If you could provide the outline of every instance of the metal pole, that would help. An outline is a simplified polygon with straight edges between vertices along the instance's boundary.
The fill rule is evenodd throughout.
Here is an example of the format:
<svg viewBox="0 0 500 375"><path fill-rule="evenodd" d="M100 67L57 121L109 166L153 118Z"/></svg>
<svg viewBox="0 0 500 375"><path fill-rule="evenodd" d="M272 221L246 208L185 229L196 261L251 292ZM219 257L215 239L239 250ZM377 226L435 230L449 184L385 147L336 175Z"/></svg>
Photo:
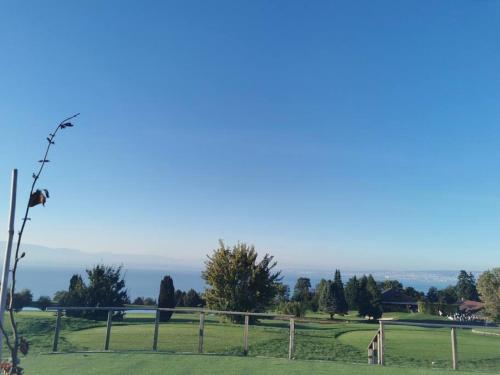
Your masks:
<svg viewBox="0 0 500 375"><path fill-rule="evenodd" d="M291 360L293 359L295 350L295 322L294 318L290 318L289 323L290 330L289 331L289 348L288 359Z"/></svg>
<svg viewBox="0 0 500 375"><path fill-rule="evenodd" d="M16 203L17 183L17 169L13 169L12 173L11 192L8 231L8 239L5 252L3 270L0 288L0 324L3 324L4 313L5 311L7 298L8 284L10 268L10 261L14 231L14 227ZM0 341L0 360L2 357L2 349L3 337Z"/></svg>
<svg viewBox="0 0 500 375"><path fill-rule="evenodd" d="M52 350L53 352L57 352L58 350L58 345L60 330L61 321L62 311L59 309L58 308L57 313L56 324L55 329L53 345L53 349Z"/></svg>
<svg viewBox="0 0 500 375"><path fill-rule="evenodd" d="M384 324L382 321L378 321L380 322L380 330L379 339L380 343L378 357L378 364L383 366L384 364L385 366L385 339Z"/></svg>
<svg viewBox="0 0 500 375"><path fill-rule="evenodd" d="M245 315L244 318L244 345L243 354L246 356L248 354L249 348L248 343L249 325L249 315Z"/></svg>
<svg viewBox="0 0 500 375"><path fill-rule="evenodd" d="M159 327L160 311L158 310L156 310L155 319L154 325L155 324L154 328L153 347L153 351L157 351L158 337L159 331Z"/></svg>
<svg viewBox="0 0 500 375"><path fill-rule="evenodd" d="M104 350L106 351L109 350L109 346L111 333L112 320L113 314L113 310L109 310L108 313L107 322L107 326L106 333Z"/></svg>
<svg viewBox="0 0 500 375"><path fill-rule="evenodd" d="M198 353L203 353L203 347L204 331L205 313L203 312L201 312L199 318L199 338Z"/></svg>
<svg viewBox="0 0 500 375"><path fill-rule="evenodd" d="M451 336L452 356L452 366L453 370L457 370L458 368L457 348L456 328L452 327L451 330Z"/></svg>

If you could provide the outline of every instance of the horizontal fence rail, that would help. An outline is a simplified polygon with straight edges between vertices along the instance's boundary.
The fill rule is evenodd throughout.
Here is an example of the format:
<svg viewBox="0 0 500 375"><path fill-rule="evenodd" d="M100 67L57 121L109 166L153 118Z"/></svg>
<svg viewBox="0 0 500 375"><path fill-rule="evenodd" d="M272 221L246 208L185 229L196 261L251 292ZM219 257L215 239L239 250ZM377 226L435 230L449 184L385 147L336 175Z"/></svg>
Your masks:
<svg viewBox="0 0 500 375"><path fill-rule="evenodd" d="M104 344L104 351L109 351L112 326L113 312L140 311L155 312L152 350L157 351L158 345L160 314L161 311L177 313L192 313L199 314L198 347L198 353L204 353L205 319L206 315L237 316L244 316L243 335L243 355L248 355L248 342L250 317L257 317L284 320L289 322L288 359L293 359L295 350L295 320L293 315L248 312L228 311L214 310L195 308L169 308L147 307L71 307L58 306L46 308L50 311L56 312L56 321L52 351L57 353L61 326L61 319L63 311L107 311L106 334Z"/></svg>

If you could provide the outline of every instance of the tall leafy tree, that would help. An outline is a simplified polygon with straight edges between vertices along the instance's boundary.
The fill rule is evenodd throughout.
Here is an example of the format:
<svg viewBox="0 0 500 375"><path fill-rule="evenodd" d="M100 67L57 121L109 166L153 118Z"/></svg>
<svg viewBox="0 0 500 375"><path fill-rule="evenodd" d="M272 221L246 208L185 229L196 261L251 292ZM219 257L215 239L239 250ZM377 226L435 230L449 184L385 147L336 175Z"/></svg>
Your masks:
<svg viewBox="0 0 500 375"><path fill-rule="evenodd" d="M186 307L202 307L204 302L200 295L194 289L190 289L186 294L185 298L184 303Z"/></svg>
<svg viewBox="0 0 500 375"><path fill-rule="evenodd" d="M379 319L382 315L383 310L382 309L382 298L381 293L378 287L376 282L370 273L367 280L367 290L370 298L369 303L369 316L374 319Z"/></svg>
<svg viewBox="0 0 500 375"><path fill-rule="evenodd" d="M183 291L178 289L178 290L175 291L175 295L176 307L184 307L186 306L185 303L186 292Z"/></svg>
<svg viewBox="0 0 500 375"><path fill-rule="evenodd" d="M311 283L309 278L301 277L297 279L294 289L293 298L292 298L294 301L301 302L305 304L309 303L311 296Z"/></svg>
<svg viewBox="0 0 500 375"><path fill-rule="evenodd" d="M353 310L358 310L358 306L360 285L359 281L356 276L353 276L353 277L349 279L345 286L345 297L347 302L348 308L348 309Z"/></svg>
<svg viewBox="0 0 500 375"><path fill-rule="evenodd" d="M384 280L381 284L381 288L384 290L392 289L401 290L403 289L403 284L397 280Z"/></svg>
<svg viewBox="0 0 500 375"><path fill-rule="evenodd" d="M320 311L326 312L327 303L328 295L328 288L329 280L323 279L321 279L317 286L315 291L318 297L318 307Z"/></svg>
<svg viewBox="0 0 500 375"><path fill-rule="evenodd" d="M82 278L79 274L75 274L71 277L69 285L68 291L61 301L62 305L67 306L71 306L75 307L87 305L87 292L86 287ZM82 316L84 312L75 310L68 310L65 315L72 316Z"/></svg>
<svg viewBox="0 0 500 375"><path fill-rule="evenodd" d="M86 300L88 306L107 307L121 307L130 302L124 280L122 276L122 267L115 267L103 265L96 265L94 268L86 270L88 279L88 285L85 289ZM107 311L97 311L86 311L83 315L85 317L97 320L105 320L107 317ZM114 320L122 320L124 313L116 311L113 315Z"/></svg>
<svg viewBox="0 0 500 375"><path fill-rule="evenodd" d="M457 293L456 292L456 288L453 286L449 286L439 291L438 290L439 300L440 303L449 305L457 303L458 299Z"/></svg>
<svg viewBox="0 0 500 375"><path fill-rule="evenodd" d="M290 290L289 286L281 282L277 282L276 285L276 296L275 296L273 304L277 306L278 306L285 303L289 301Z"/></svg>
<svg viewBox="0 0 500 375"><path fill-rule="evenodd" d="M337 269L335 272L334 283L335 290L336 308L336 313L339 314L346 314L348 311L348 307L344 291L344 287L341 276L340 270Z"/></svg>
<svg viewBox="0 0 500 375"><path fill-rule="evenodd" d="M500 322L500 267L486 271L479 276L477 288L480 294L481 298L485 305L485 315L492 320L496 322Z"/></svg>
<svg viewBox="0 0 500 375"><path fill-rule="evenodd" d="M328 280L322 285L320 298L319 300L320 310L330 315L330 319L333 319L334 314L337 313L338 307L337 308L336 291L335 285L332 281Z"/></svg>
<svg viewBox="0 0 500 375"><path fill-rule="evenodd" d="M426 297L427 301L431 303L437 303L439 300L439 296L438 289L435 287L430 287L427 292Z"/></svg>
<svg viewBox="0 0 500 375"><path fill-rule="evenodd" d="M461 270L458 275L457 280L456 288L457 298L460 300L470 300L477 301L479 300L478 291L477 291L475 279L472 273L468 273L464 270Z"/></svg>
<svg viewBox="0 0 500 375"><path fill-rule="evenodd" d="M158 308L173 308L176 306L175 291L173 280L168 274L162 280L160 284L160 290L158 300ZM173 313L172 311L160 311L160 322L168 322L170 319Z"/></svg>
<svg viewBox="0 0 500 375"><path fill-rule="evenodd" d="M371 312L370 306L371 296L367 288L368 284L368 277L364 274L359 281L358 296L357 302L358 308L358 316L363 317L370 316Z"/></svg>
<svg viewBox="0 0 500 375"><path fill-rule="evenodd" d="M239 243L231 248L220 241L219 246L208 258L205 269L201 274L208 286L204 295L205 300L210 309L251 312L261 312L270 307L277 292L277 283L281 281L280 272L273 271L277 263L273 260L273 256L266 254L258 261L258 254L253 246L249 246L244 243ZM243 318L239 316L231 316L231 320L241 322Z"/></svg>

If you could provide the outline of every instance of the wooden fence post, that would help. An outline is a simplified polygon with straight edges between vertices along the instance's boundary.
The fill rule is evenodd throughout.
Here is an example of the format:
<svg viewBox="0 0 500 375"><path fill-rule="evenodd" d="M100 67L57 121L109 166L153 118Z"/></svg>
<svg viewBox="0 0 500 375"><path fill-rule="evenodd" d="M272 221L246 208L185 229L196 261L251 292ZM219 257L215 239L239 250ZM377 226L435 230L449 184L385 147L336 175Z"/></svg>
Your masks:
<svg viewBox="0 0 500 375"><path fill-rule="evenodd" d="M159 330L159 325L160 311L158 310L156 310L155 320L154 324L154 328L153 347L153 351L157 351L157 347Z"/></svg>
<svg viewBox="0 0 500 375"><path fill-rule="evenodd" d="M457 370L458 368L457 348L456 328L452 327L451 330L451 337L452 357L452 364L453 370Z"/></svg>
<svg viewBox="0 0 500 375"><path fill-rule="evenodd" d="M289 351L288 358L289 360L293 359L295 350L295 323L294 318L290 318L289 324L290 326L289 345Z"/></svg>
<svg viewBox="0 0 500 375"><path fill-rule="evenodd" d="M379 321L380 325L379 342L378 362L378 364L379 364L383 366L385 363L385 339L384 324L381 320L380 323Z"/></svg>
<svg viewBox="0 0 500 375"><path fill-rule="evenodd" d="M374 347L375 354L376 352L377 364L380 365L381 363L380 353L381 351L381 338L380 329L377 334L376 350Z"/></svg>
<svg viewBox="0 0 500 375"><path fill-rule="evenodd" d="M60 330L62 311L59 309L58 308L57 313L56 324L55 329L53 345L53 349L52 350L53 352L57 352L58 350L58 343Z"/></svg>
<svg viewBox="0 0 500 375"><path fill-rule="evenodd" d="M249 315L245 315L244 326L244 345L243 354L246 356L248 354L249 348L248 343L249 325Z"/></svg>
<svg viewBox="0 0 500 375"><path fill-rule="evenodd" d="M109 346L111 331L112 322L113 312L114 311L110 310L108 312L107 322L107 326L106 333L104 350L106 351L109 350Z"/></svg>
<svg viewBox="0 0 500 375"><path fill-rule="evenodd" d="M203 353L203 343L204 329L205 313L203 312L200 313L199 330L199 342L198 351L199 353Z"/></svg>

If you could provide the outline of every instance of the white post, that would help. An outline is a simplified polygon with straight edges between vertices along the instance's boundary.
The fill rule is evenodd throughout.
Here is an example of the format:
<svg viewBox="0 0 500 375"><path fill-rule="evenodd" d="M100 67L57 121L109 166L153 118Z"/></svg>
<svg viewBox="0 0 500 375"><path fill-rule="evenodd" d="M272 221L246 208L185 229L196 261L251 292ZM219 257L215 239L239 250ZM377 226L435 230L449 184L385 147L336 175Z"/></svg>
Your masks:
<svg viewBox="0 0 500 375"><path fill-rule="evenodd" d="M14 227L16 203L17 181L17 169L13 169L12 173L11 194L8 228L8 237L4 259L3 271L0 288L0 324L3 324L4 313L6 308L8 286L10 267L10 261L14 231ZM0 340L0 360L2 357L2 348L3 336Z"/></svg>

